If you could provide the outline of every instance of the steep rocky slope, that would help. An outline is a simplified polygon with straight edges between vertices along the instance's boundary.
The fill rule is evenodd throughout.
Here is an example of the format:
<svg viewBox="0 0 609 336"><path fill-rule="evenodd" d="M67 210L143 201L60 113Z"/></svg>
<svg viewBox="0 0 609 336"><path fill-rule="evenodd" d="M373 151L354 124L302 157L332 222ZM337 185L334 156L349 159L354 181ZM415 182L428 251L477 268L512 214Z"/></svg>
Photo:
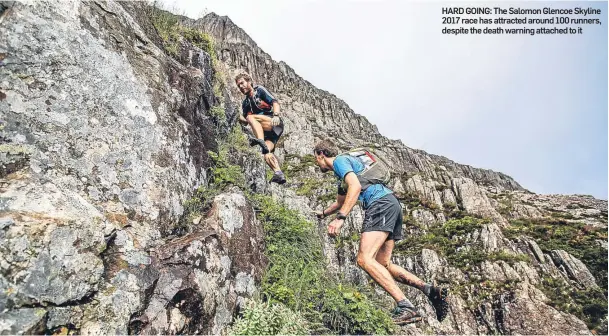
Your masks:
<svg viewBox="0 0 609 336"><path fill-rule="evenodd" d="M392 302L354 263L363 212L357 206L337 240L324 235L325 221L316 221L311 212L330 203L335 189L331 178L315 169L310 154L316 139L334 137L343 148L363 144L374 148L393 166L393 187L403 203L408 239L397 247L393 261L427 280L451 285L450 315L440 323L422 294L403 285L405 292L428 316L423 322L394 331L409 334L461 333L488 334L607 334L607 202L582 195L539 195L529 192L506 174L471 167L408 147L380 135L376 127L350 109L346 103L300 78L286 63L277 63L228 18L210 14L199 20L177 17L146 7L143 2L40 2L26 3L2 2L0 47L1 191L0 200L0 332L9 334L47 332L94 334L123 333L225 333L252 297L256 301L259 290L309 319L308 329L337 332L357 330L336 322L372 309L357 298L365 291L381 312ZM276 151L290 182L282 186L270 185L261 156L246 145L241 129L235 122L241 98L231 79L243 69L276 94L286 115L286 131ZM314 301L319 290L336 306L306 308L293 293L296 278L280 278L276 273L277 265L307 272L297 273L303 287L318 283L320 264L358 290L299 289ZM284 227L313 250L319 244L321 254L299 255L304 249L290 250L278 228ZM332 321L311 315L311 311L328 309L340 308ZM375 313L368 320L384 324L383 317ZM277 259L282 247L291 258ZM298 320L284 330L300 330ZM305 223L316 228L306 237Z"/></svg>
<svg viewBox="0 0 609 336"><path fill-rule="evenodd" d="M404 146L401 142L386 139L364 118L353 112L346 103L331 94L316 88L300 77L285 63L277 63L228 18L210 14L199 20L184 19L184 24L200 29L214 36L219 58L236 74L243 69L277 95L288 119L283 145L278 151L288 171L292 189L273 188L274 194L305 214L330 204L326 196L334 191L331 181L318 173L307 158L316 139L331 137L344 146L369 146L375 148L392 166L395 176L393 186L403 200L408 229L413 237L428 233L420 239L412 238L400 245L394 261L422 276L426 280L448 282L455 291L451 301L451 316L441 323L436 322L430 304L417 291L409 290L430 316L426 326L406 328L413 332L554 334L559 333L590 333L586 324L568 312L559 302L566 289L579 288L579 303L579 317L588 317L589 326L596 332L606 332L606 252L607 202L585 196L539 195L529 192L506 174L475 168ZM346 274L352 281L364 284L369 280L355 265L357 231L362 219L361 212L355 211L344 233L346 241L334 242L326 240L326 253L332 266L341 274ZM434 239L441 234L456 241L448 248L445 241ZM588 267L569 252L576 254L588 263ZM535 240L549 239L550 243L541 241L541 249ZM465 235L465 239L458 240L459 234ZM587 267L595 270L594 276Z"/></svg>

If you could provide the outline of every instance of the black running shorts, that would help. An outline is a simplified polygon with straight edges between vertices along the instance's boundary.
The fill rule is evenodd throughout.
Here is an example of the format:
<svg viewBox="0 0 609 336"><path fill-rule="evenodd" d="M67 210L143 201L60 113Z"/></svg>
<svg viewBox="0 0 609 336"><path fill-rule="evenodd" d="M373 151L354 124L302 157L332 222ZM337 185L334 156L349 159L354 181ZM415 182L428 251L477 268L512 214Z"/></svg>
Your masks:
<svg viewBox="0 0 609 336"><path fill-rule="evenodd" d="M396 242L403 239L403 233L402 228L403 220L402 209L400 203L393 193L391 193L373 202L365 212L365 215L362 227L362 232L379 231L385 231L390 233L387 239L394 239Z"/></svg>
<svg viewBox="0 0 609 336"><path fill-rule="evenodd" d="M284 126L283 120L281 117L280 120L281 120L279 125L272 128L272 130L268 131L264 131L264 138L265 142L267 140L271 141L275 146L276 144L283 132Z"/></svg>

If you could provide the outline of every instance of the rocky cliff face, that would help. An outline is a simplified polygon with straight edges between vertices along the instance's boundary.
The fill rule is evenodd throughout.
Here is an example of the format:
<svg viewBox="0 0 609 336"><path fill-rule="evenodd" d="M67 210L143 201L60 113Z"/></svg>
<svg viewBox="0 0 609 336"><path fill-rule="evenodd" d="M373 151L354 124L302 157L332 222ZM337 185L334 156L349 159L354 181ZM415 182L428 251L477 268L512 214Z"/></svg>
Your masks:
<svg viewBox="0 0 609 336"><path fill-rule="evenodd" d="M9 4L2 21L0 81L1 152L0 307L0 333L73 332L85 334L144 333L218 333L231 321L239 303L253 293L254 281L259 281L266 261L261 253L262 233L252 209L239 190L216 196L210 210L199 218L195 229L176 237L184 211L184 203L199 185L205 185L211 161L207 151L215 151L223 129L212 122L209 112L224 95L215 96L211 87L213 74L210 56L196 47L184 46L184 58L174 60L155 44L156 34L145 11L137 3L52 1ZM250 257L241 253L244 246L255 252Z"/></svg>
<svg viewBox="0 0 609 336"><path fill-rule="evenodd" d="M309 157L316 139L332 137L343 147L365 145L375 148L393 167L392 187L403 203L407 240L396 248L394 262L425 279L451 285L449 316L440 323L424 295L406 286L401 287L428 317L421 323L403 328L400 333L419 334L435 333L574 334L607 333L607 202L584 196L538 195L527 191L506 174L471 167L420 151L381 136L375 127L333 95L314 87L283 63L277 63L227 18L211 14L200 20L181 18L182 30L172 30L178 18L162 15L163 21L142 2L104 2L42 1L29 3L0 2L0 25L5 33L0 36L0 181L0 332L11 334L46 332L92 334L125 333L225 333L249 298L255 296L268 266L264 228L248 194L266 194L318 225L328 269L354 284L373 289L390 304L389 298L354 264L363 213L357 206L345 225L341 239L331 240L323 232L326 222L316 222L311 211L328 205L335 190L332 179L316 170ZM223 165L223 145L235 142L235 121L241 98L231 79L243 69L276 94L286 115L286 129L276 152L289 180L284 186L268 185L261 156L244 147L228 156L233 165ZM200 31L213 36L212 44Z"/></svg>

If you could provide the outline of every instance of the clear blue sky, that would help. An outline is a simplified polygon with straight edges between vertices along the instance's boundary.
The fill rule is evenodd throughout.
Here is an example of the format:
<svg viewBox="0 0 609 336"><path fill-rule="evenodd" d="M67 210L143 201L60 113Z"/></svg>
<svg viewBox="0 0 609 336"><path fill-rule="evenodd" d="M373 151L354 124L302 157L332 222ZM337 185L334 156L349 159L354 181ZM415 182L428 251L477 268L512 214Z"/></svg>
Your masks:
<svg viewBox="0 0 609 336"><path fill-rule="evenodd" d="M303 1L232 0L180 1L164 1L191 18L201 17L205 10L227 16L250 35L276 61L284 60L301 76L319 88L332 92L345 101L356 113L366 116L386 137L402 140L407 146L447 157L457 162L506 173L535 193L588 194L607 200L608 151L607 2L481 2L418 2L397 0ZM454 36L442 35L441 7L446 6L471 6L538 8L546 6L556 8L592 7L602 9L601 26L584 26L583 35L509 35Z"/></svg>

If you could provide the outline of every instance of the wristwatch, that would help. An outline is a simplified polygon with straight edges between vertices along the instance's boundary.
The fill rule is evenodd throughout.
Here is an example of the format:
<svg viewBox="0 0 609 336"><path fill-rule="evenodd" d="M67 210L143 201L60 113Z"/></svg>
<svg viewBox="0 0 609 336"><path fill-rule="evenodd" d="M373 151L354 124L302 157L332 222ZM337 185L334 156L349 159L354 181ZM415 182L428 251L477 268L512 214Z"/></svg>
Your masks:
<svg viewBox="0 0 609 336"><path fill-rule="evenodd" d="M338 219L342 219L342 220L346 219L346 217L343 213L339 212L338 211L337 218Z"/></svg>

